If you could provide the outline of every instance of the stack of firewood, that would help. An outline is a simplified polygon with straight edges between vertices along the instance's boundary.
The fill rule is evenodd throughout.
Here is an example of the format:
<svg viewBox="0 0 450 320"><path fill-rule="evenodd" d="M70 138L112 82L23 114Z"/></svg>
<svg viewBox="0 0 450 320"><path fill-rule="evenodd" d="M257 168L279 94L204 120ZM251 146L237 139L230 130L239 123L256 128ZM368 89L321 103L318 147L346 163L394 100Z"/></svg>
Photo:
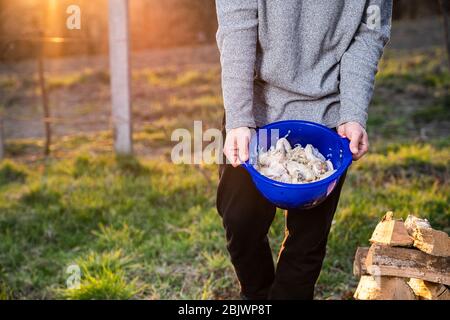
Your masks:
<svg viewBox="0 0 450 320"><path fill-rule="evenodd" d="M427 220L418 218L410 215L405 221L394 219L392 212L388 212L376 227L370 240L371 248L359 247L355 255L353 270L354 275L361 278L354 295L354 299L367 300L414 300L418 299L441 300L450 300L450 239L447 233L433 229Z"/></svg>

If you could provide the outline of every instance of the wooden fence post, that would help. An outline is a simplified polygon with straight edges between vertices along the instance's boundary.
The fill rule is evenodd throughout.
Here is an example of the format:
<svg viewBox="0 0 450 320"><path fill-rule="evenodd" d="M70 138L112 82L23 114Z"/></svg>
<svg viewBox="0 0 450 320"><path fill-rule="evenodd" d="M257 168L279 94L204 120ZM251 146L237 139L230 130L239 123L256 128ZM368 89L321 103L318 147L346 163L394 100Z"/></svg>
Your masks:
<svg viewBox="0 0 450 320"><path fill-rule="evenodd" d="M4 158L5 154L4 145L5 141L4 140L3 123L2 111L0 108L0 161Z"/></svg>
<svg viewBox="0 0 450 320"><path fill-rule="evenodd" d="M439 4L442 15L443 22L444 36L444 41L445 47L447 54L448 66L449 72L450 70L450 42L449 23L448 12L450 5L447 1L439 0Z"/></svg>
<svg viewBox="0 0 450 320"><path fill-rule="evenodd" d="M45 140L44 154L46 157L50 155L50 149L51 145L52 135L50 120L50 110L49 103L48 94L46 86L44 71L44 43L43 39L39 39L38 45L39 49L38 61L38 69L39 85L42 99L43 115L44 122ZM40 38L44 34L40 31Z"/></svg>
<svg viewBox="0 0 450 320"><path fill-rule="evenodd" d="M115 151L119 154L132 154L132 136L131 103L130 71L129 48L128 6L128 0L109 0L109 46L111 87L112 107L112 120L114 129Z"/></svg>

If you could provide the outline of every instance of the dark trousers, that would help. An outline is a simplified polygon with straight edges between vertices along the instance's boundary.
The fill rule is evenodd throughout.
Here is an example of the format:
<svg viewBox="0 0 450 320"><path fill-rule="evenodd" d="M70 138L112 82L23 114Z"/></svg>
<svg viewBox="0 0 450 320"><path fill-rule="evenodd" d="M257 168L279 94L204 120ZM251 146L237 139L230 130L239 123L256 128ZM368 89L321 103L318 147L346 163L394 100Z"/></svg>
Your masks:
<svg viewBox="0 0 450 320"><path fill-rule="evenodd" d="M330 195L320 204L313 208L300 210L289 210L285 212L286 221L285 238L281 247L275 271L272 255L267 236L268 231L275 215L276 207L266 200L255 187L250 176L242 166L235 168L228 164L220 166L220 179L217 194L217 210L222 218L227 240L227 247L238 278L241 285L241 294L249 299L313 299L314 287L320 272L325 255L327 240L333 218L338 202L345 175L340 180Z"/></svg>

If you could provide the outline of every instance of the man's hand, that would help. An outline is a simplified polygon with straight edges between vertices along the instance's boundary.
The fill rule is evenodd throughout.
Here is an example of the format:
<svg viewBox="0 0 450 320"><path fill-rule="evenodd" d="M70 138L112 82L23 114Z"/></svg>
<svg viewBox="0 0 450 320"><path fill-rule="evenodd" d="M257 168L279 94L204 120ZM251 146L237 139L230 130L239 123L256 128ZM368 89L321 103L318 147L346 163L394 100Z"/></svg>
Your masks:
<svg viewBox="0 0 450 320"><path fill-rule="evenodd" d="M224 153L228 160L229 160L233 167L237 167L240 163L240 161L246 161L249 156L249 143L251 136L251 130L247 127L240 127L238 128L232 129L227 133L224 146Z"/></svg>
<svg viewBox="0 0 450 320"><path fill-rule="evenodd" d="M347 137L350 141L350 149L353 155L353 159L356 160L360 159L367 152L369 147L368 136L365 130L359 123L355 122L348 122L339 126L337 130L338 134L343 137Z"/></svg>

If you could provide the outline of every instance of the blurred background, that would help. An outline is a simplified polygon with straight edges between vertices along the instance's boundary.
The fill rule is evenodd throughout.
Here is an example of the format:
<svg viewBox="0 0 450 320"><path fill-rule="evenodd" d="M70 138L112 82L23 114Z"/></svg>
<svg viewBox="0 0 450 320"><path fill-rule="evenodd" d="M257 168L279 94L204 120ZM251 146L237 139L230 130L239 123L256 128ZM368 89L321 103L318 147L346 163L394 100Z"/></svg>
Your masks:
<svg viewBox="0 0 450 320"><path fill-rule="evenodd" d="M51 298L85 299L100 298L137 299L218 299L237 298L239 289L225 249L225 237L215 207L217 168L211 165L173 165L170 161L172 131L177 128L193 130L193 120L203 120L203 129L220 127L223 112L220 83L220 63L215 41L217 26L214 0L129 0L129 24L131 55L131 93L134 154L129 156L114 155L111 110L107 0L0 0L0 153L4 159L0 164L0 299ZM395 0L391 40L380 63L375 92L369 114L368 131L372 147L371 153L352 166L330 236L328 253L315 296L321 299L350 299L357 283L351 274L352 257L358 245L366 245L374 226L388 209L403 219L409 213L428 218L434 227L449 232L450 80L448 51L449 31L444 19L450 12L449 1ZM274 255L279 249L283 235L283 216L280 210L270 232ZM74 4L81 8L81 30L66 29L67 7ZM74 264L81 269L80 289L68 289L65 282L72 274L66 268Z"/></svg>

